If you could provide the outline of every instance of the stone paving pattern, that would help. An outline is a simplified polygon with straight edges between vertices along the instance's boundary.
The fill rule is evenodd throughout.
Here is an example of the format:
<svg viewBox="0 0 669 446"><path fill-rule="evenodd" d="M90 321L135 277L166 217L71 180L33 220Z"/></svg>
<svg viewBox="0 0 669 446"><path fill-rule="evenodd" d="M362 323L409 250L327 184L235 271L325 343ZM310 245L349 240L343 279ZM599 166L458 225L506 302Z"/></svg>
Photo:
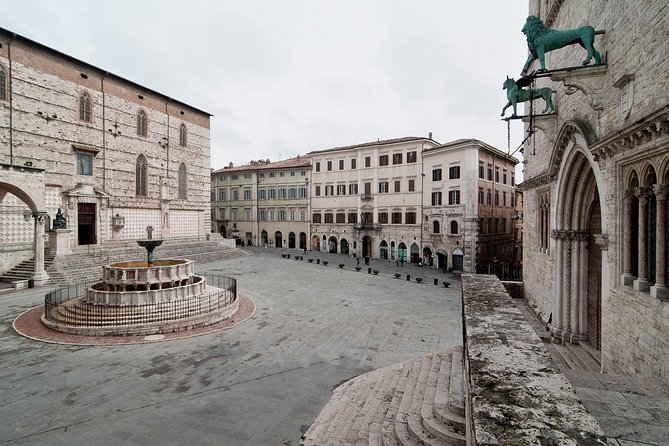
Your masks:
<svg viewBox="0 0 669 446"><path fill-rule="evenodd" d="M374 262L369 266L380 270L379 276L353 270L356 259L320 254L320 259L330 258L329 266L281 258L278 250L253 249L253 255L201 265L196 269L235 276L241 289L255 301L258 310L253 318L235 329L203 336L152 344L113 346L61 346L32 341L12 332L11 323L18 314L42 302L46 288L1 294L0 362L0 444L77 444L120 445L157 444L294 445L323 408L337 385L362 373L462 344L460 289L457 276L406 265L402 271L452 281L451 288L393 278L394 263ZM348 265L343 270L336 266L343 260ZM308 253L305 259L318 254Z"/></svg>

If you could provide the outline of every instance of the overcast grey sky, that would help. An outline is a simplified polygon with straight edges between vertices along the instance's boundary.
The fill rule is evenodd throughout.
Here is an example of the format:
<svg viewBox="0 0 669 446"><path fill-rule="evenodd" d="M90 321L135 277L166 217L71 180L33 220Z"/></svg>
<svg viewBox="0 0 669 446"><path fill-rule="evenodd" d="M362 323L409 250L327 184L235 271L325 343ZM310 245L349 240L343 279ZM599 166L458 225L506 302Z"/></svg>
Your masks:
<svg viewBox="0 0 669 446"><path fill-rule="evenodd" d="M527 1L472 0L466 1L434 0L344 0L338 1L304 0L223 0L215 1L133 0L94 1L78 0L0 0L2 27L213 114L211 126L212 168L220 168L232 161L236 166L259 158L277 160L312 151L382 139L433 134L433 138L442 143L461 138L476 138L507 151L507 127L499 115L507 100L501 87L506 75L518 77L527 54L525 39L520 30L527 15ZM522 141L522 123L512 122L511 151Z"/></svg>

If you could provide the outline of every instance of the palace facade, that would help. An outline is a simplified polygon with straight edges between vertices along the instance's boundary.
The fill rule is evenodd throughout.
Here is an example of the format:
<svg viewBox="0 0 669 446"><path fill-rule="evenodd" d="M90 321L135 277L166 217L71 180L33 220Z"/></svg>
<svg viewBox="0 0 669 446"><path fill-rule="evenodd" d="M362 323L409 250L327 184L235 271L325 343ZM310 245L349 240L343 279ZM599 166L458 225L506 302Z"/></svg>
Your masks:
<svg viewBox="0 0 669 446"><path fill-rule="evenodd" d="M669 306L667 246L668 233L667 192L669 187L669 7L666 2L530 0L529 13L542 19L547 27L564 30L591 24L596 30L595 47L602 55L602 65L580 66L586 51L576 44L545 55L547 72L535 74L536 85L553 88L557 114L526 117L535 132L525 146L524 184L524 282L526 297L550 328L553 337L561 342L582 343L600 361L603 370L627 374L648 374L669 382ZM537 70L539 64L535 61L529 71Z"/></svg>

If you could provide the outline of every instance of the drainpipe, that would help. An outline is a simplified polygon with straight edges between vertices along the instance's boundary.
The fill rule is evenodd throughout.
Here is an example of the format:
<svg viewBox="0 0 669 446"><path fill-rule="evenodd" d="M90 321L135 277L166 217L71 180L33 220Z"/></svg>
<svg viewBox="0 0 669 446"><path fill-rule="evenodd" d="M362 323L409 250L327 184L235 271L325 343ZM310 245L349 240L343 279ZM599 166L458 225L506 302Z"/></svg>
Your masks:
<svg viewBox="0 0 669 446"><path fill-rule="evenodd" d="M8 49L7 47L9 66L8 65L9 73L9 137L10 161L9 165L13 165L13 102L12 73L12 65L11 48L11 44L17 39L17 34L12 33L12 38L8 44Z"/></svg>
<svg viewBox="0 0 669 446"><path fill-rule="evenodd" d="M425 178L424 169L424 162L422 154L424 150L425 141L423 142L421 148L421 188L420 195L421 193L420 204L420 215L419 219L420 229L420 237L419 258L422 263L423 245L423 210L424 206L423 202L425 194L424 191L424 176ZM431 138L431 131L430 133L430 140Z"/></svg>

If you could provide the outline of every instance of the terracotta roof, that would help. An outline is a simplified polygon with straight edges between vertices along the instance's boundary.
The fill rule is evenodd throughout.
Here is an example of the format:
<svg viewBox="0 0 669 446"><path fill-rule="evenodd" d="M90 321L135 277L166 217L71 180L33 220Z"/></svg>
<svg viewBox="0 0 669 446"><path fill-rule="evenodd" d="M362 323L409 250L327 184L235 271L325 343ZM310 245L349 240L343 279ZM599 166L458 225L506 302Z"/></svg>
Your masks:
<svg viewBox="0 0 669 446"><path fill-rule="evenodd" d="M251 163L239 166L227 167L213 171L212 174L221 173L249 171L261 171L266 170L279 169L307 167L311 167L311 159L307 156L302 155L297 157L268 163L257 163L251 164Z"/></svg>
<svg viewBox="0 0 669 446"><path fill-rule="evenodd" d="M381 145L414 141L424 140L428 140L432 141L436 143L436 141L426 137L419 137L411 136L409 137L396 138L392 139L380 140L353 145L337 147L328 149L313 151L307 153L307 155L316 154L335 151L346 150L357 148L368 147L372 146Z"/></svg>

